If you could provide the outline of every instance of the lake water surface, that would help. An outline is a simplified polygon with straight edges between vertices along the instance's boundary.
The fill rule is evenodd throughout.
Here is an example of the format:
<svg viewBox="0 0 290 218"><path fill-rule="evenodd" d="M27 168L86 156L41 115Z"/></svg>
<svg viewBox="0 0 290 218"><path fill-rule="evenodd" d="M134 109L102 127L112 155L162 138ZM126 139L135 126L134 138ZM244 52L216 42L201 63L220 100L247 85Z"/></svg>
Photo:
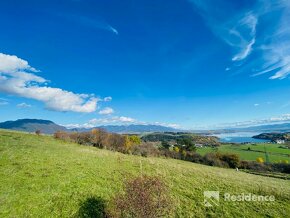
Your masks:
<svg viewBox="0 0 290 218"><path fill-rule="evenodd" d="M249 142L256 143L269 142L269 140L257 139L252 138L252 136L257 135L262 133L259 132L238 132L234 133L230 133L214 134L212 135L218 137L220 142L237 143Z"/></svg>

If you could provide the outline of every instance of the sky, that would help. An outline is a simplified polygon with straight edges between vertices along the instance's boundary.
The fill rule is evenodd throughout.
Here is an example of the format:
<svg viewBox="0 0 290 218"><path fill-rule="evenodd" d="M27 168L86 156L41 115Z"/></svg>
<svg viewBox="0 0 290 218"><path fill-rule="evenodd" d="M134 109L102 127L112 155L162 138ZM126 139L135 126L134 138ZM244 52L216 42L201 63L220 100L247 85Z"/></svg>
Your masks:
<svg viewBox="0 0 290 218"><path fill-rule="evenodd" d="M0 121L28 118L47 119L69 127L88 127L104 125L139 124L156 124L186 129L195 129L218 128L228 126L241 126L290 121L290 30L289 26L290 14L290 0L284 0L168 0L122 0L65 0L59 1L53 0L31 1L10 0L0 2Z"/></svg>

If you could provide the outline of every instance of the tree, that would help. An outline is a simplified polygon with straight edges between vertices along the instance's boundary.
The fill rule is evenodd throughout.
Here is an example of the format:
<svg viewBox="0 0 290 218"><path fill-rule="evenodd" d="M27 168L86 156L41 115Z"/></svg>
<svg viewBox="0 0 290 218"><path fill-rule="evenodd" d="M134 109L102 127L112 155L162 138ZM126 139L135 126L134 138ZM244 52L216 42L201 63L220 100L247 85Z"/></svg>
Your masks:
<svg viewBox="0 0 290 218"><path fill-rule="evenodd" d="M234 168L238 167L240 162L239 156L236 154L224 154L219 158L223 161L225 162L230 166L228 167Z"/></svg>
<svg viewBox="0 0 290 218"><path fill-rule="evenodd" d="M166 149L169 149L170 148L170 144L166 141L163 140L161 143L161 146Z"/></svg>
<svg viewBox="0 0 290 218"><path fill-rule="evenodd" d="M259 163L264 163L264 159L261 157L259 157L255 160Z"/></svg>
<svg viewBox="0 0 290 218"><path fill-rule="evenodd" d="M186 137L188 138L182 138L177 140L177 143L180 147L185 146L185 149L188 151L196 151L196 147L192 140L193 139Z"/></svg>
<svg viewBox="0 0 290 218"><path fill-rule="evenodd" d="M125 136L124 137L124 146L126 151L129 151L133 144L132 141L131 141L129 136L127 135Z"/></svg>
<svg viewBox="0 0 290 218"><path fill-rule="evenodd" d="M109 135L105 130L101 129L94 129L91 131L92 137L92 142L93 146L97 147L102 148L108 145L107 142L108 135Z"/></svg>
<svg viewBox="0 0 290 218"><path fill-rule="evenodd" d="M178 146L174 146L173 150L177 153L179 153L180 150Z"/></svg>
<svg viewBox="0 0 290 218"><path fill-rule="evenodd" d="M36 135L40 135L41 134L41 130L37 129L35 132Z"/></svg>
<svg viewBox="0 0 290 218"><path fill-rule="evenodd" d="M134 145L140 145L141 144L141 140L140 137L139 137L136 135L130 135L129 138L130 142Z"/></svg>

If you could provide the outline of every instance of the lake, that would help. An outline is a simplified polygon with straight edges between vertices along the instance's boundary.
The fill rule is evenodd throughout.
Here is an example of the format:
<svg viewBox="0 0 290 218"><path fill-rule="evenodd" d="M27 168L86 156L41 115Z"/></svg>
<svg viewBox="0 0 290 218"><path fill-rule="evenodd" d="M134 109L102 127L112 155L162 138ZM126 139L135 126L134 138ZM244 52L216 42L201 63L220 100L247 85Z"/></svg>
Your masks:
<svg viewBox="0 0 290 218"><path fill-rule="evenodd" d="M220 142L234 143L238 143L249 142L256 143L269 142L269 140L257 139L252 138L252 136L260 134L260 132L238 132L234 133L229 133L215 134L211 135L214 136L218 137Z"/></svg>

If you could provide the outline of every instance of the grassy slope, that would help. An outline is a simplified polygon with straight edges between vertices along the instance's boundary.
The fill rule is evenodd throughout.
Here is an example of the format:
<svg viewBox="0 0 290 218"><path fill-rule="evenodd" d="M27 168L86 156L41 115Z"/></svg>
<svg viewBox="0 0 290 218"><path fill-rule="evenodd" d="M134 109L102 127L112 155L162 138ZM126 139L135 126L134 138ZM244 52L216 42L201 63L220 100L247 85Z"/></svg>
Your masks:
<svg viewBox="0 0 290 218"><path fill-rule="evenodd" d="M77 213L82 203L92 196L100 197L107 201L118 191L122 189L122 182L124 178L141 174L160 175L165 179L169 186L177 208L176 212L179 217L261 217L285 217L290 214L290 181L252 175L230 169L217 168L170 159L154 158L145 158L121 154L89 147L57 141L48 136L37 136L29 134L4 131L0 130L0 217L69 217ZM203 204L203 190L218 190L222 193L228 192L232 194L249 193L264 195L275 195L276 201L271 203L263 202L229 202L221 201L219 207L205 208Z"/></svg>
<svg viewBox="0 0 290 218"><path fill-rule="evenodd" d="M207 153L212 152L218 151L222 153L235 153L239 155L242 160L255 160L259 157L263 157L265 160L264 148L264 144L250 145L235 145L226 144L219 146L217 151L215 148L203 147L205 148L198 148L197 152L203 155ZM282 160L288 160L289 163L290 161L290 149L286 149L280 148L278 147L282 145L274 144L265 144L267 151L269 154L269 158L271 162L278 162ZM248 147L250 147L252 151L247 151ZM257 152L257 151L261 151L262 152Z"/></svg>

